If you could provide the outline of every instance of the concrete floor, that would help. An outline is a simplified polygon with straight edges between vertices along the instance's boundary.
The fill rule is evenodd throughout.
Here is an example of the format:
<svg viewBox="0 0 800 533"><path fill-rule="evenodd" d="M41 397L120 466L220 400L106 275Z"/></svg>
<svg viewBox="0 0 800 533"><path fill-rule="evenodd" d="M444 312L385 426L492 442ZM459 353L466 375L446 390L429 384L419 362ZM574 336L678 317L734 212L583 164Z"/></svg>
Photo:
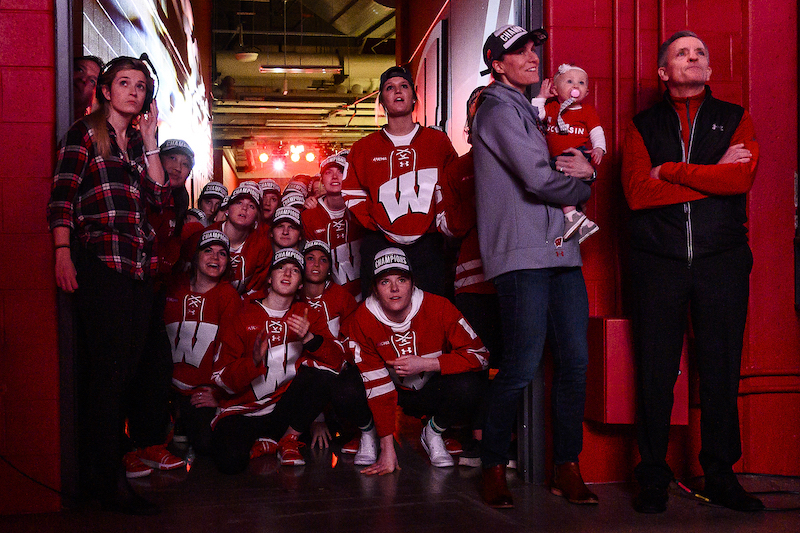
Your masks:
<svg viewBox="0 0 800 533"><path fill-rule="evenodd" d="M431 467L418 442L409 441L397 447L402 470L383 477L365 477L353 463L353 456L338 454L338 445L327 451L302 449L308 464L303 467L280 467L275 457L264 457L253 460L247 472L236 476L219 475L208 458L198 458L189 471L157 472L150 477L132 481L137 491L161 505L164 511L156 517L131 517L103 511L97 505L45 515L0 516L0 531L7 533L28 532L212 532L219 533L308 532L380 533L437 532L484 532L495 533L567 531L640 532L693 531L712 532L800 532L800 511L784 511L747 514L701 504L671 488L667 513L659 515L639 515L630 506L635 487L624 484L591 485L600 498L599 506L576 506L550 494L546 486L525 484L510 471L510 485L517 507L501 511L487 508L478 497L480 469L461 467L442 469ZM800 479L741 477L742 483L750 490L789 490L796 494L763 496L768 507L800 507Z"/></svg>

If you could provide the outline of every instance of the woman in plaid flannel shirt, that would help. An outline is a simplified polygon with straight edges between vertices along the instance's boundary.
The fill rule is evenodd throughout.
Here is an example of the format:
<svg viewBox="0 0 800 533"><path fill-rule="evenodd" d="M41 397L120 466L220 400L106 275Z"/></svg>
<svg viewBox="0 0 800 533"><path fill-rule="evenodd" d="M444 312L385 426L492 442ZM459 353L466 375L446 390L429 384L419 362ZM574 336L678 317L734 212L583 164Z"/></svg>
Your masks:
<svg viewBox="0 0 800 533"><path fill-rule="evenodd" d="M153 296L151 277L157 269L158 257L153 253L154 231L145 217L145 203L162 206L170 194L160 160L156 134L158 110L154 100L145 108L146 97L153 94L154 82L145 63L136 58L122 57L111 61L100 75L97 87L98 109L72 126L59 153L48 208L48 218L55 245L55 271L57 285L66 292L75 294L75 310L80 350L77 355L79 460L82 487L109 509L130 514L155 514L159 508L137 495L128 483L122 461L124 450L123 419L146 415L131 410L136 404L136 374L145 363L142 342L146 336Z"/></svg>

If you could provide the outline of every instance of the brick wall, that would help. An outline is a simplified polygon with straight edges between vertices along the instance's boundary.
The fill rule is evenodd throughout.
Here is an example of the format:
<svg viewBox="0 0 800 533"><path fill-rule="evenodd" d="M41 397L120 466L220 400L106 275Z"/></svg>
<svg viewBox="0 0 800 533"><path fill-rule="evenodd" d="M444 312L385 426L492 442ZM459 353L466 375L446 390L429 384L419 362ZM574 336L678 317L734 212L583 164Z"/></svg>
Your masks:
<svg viewBox="0 0 800 533"><path fill-rule="evenodd" d="M0 454L30 476L57 489L60 485L59 436L59 395L55 292L52 247L45 216L54 156L54 25L52 0L0 0L0 102L0 246L9 256L1 268L0 283ZM0 513L53 511L60 508L58 496L23 477L0 461Z"/></svg>

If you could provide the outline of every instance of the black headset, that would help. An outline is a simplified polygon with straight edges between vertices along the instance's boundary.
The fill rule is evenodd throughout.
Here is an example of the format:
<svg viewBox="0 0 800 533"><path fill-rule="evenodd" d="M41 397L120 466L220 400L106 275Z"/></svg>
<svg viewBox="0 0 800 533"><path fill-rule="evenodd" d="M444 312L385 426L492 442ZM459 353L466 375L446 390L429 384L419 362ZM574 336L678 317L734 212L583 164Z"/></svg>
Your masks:
<svg viewBox="0 0 800 533"><path fill-rule="evenodd" d="M158 89L159 81L157 73L151 61L146 53L142 53L138 59L130 56L120 56L109 61L102 69L100 75L104 75L112 67L121 61L128 60L138 60L144 63L150 72L153 83L151 87L148 83L145 98L140 114L148 111ZM96 98L101 101L101 85L98 83L96 90Z"/></svg>

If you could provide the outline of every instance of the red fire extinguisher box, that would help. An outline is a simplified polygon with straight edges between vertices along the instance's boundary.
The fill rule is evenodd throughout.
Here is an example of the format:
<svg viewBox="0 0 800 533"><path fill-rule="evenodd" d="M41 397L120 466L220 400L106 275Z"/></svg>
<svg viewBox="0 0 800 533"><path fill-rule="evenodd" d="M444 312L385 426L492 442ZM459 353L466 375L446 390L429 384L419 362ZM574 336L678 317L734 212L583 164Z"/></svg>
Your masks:
<svg viewBox="0 0 800 533"><path fill-rule="evenodd" d="M626 318L590 317L588 331L589 361L587 371L587 397L585 413L585 419L606 424L634 424L636 408L636 371L632 335L631 320ZM674 390L674 401L671 419L672 425L688 425L689 389L687 355L687 342L684 338L680 369Z"/></svg>

